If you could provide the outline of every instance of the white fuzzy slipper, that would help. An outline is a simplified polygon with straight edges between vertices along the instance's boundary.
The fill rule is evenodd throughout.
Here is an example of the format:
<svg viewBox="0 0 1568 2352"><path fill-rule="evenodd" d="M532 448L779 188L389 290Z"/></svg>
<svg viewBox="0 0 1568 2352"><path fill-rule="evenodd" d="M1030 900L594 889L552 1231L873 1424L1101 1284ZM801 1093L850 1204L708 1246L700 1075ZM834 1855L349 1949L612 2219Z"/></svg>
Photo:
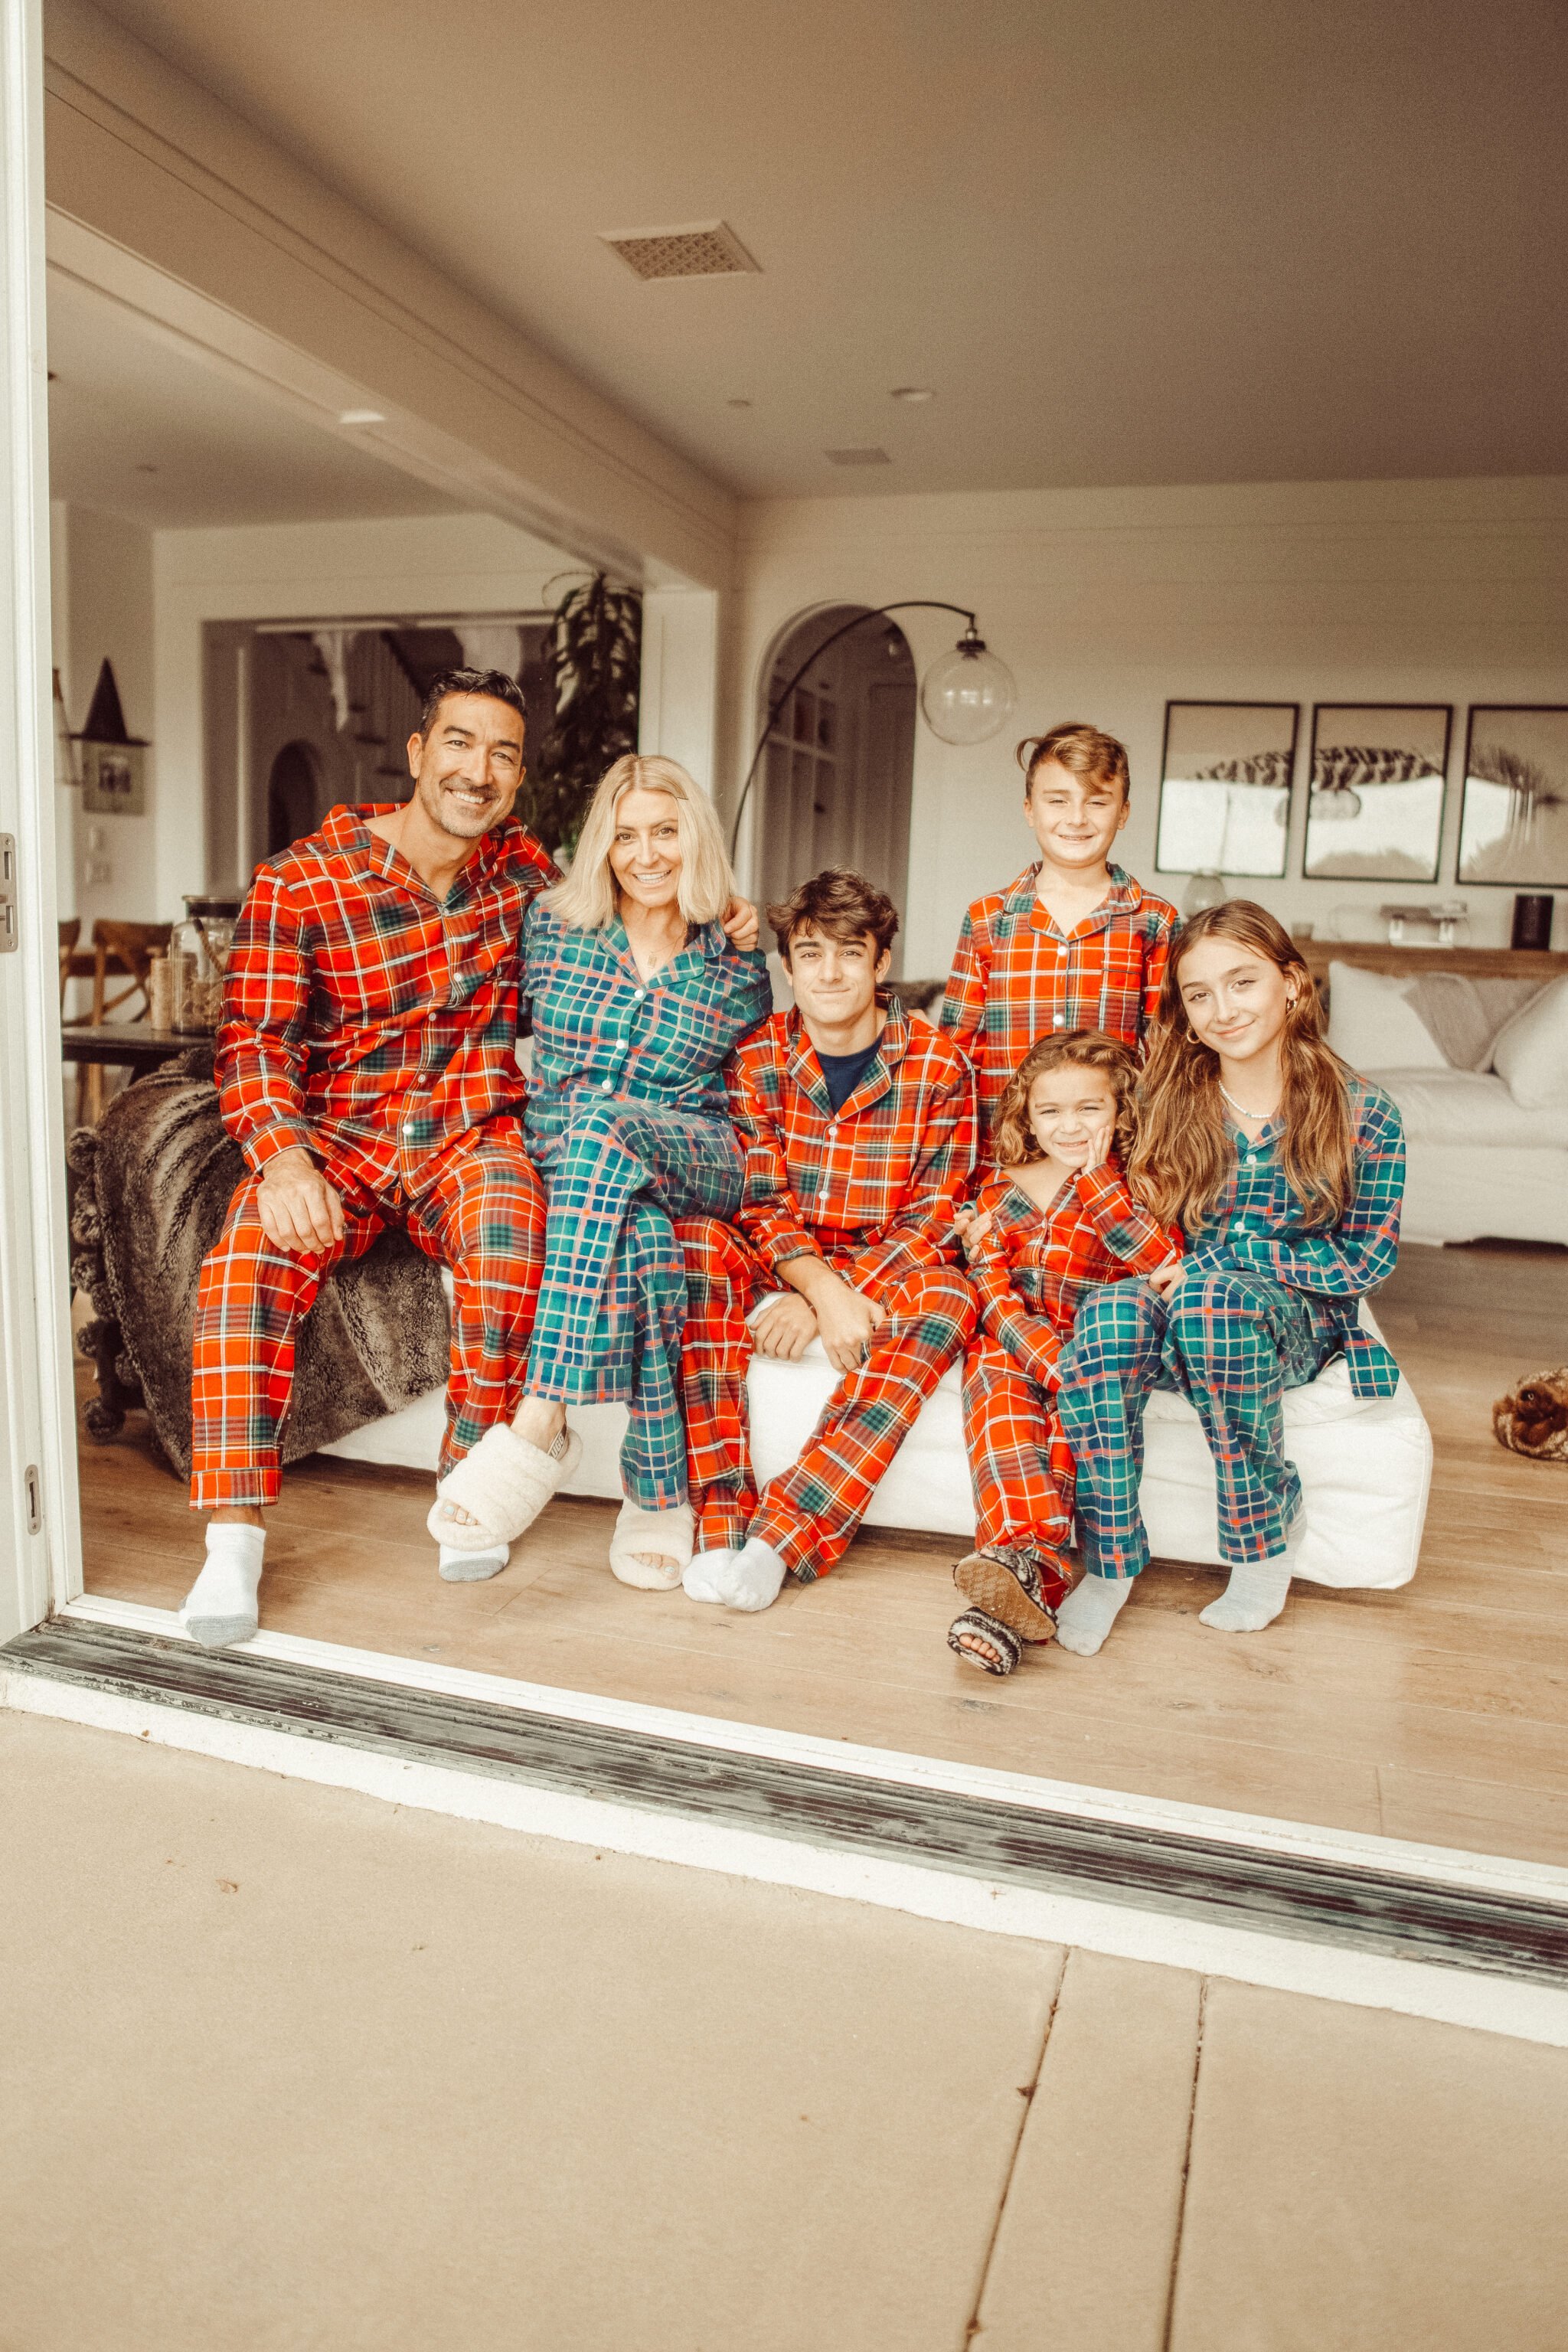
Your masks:
<svg viewBox="0 0 1568 2352"><path fill-rule="evenodd" d="M496 1554L528 1528L576 1467L582 1454L582 1437L567 1429L562 1451L544 1451L521 1436L510 1424L499 1423L491 1427L464 1458L437 1484L437 1499L427 1517L427 1531L449 1551ZM469 1515L468 1522L455 1518L442 1507L452 1505Z"/></svg>
<svg viewBox="0 0 1568 2352"><path fill-rule="evenodd" d="M619 1581L642 1590L670 1591L679 1586L694 1549L696 1517L689 1503L661 1511L648 1511L626 1500L622 1506L609 1548L609 1564ZM650 1565L646 1553L672 1563L664 1567Z"/></svg>

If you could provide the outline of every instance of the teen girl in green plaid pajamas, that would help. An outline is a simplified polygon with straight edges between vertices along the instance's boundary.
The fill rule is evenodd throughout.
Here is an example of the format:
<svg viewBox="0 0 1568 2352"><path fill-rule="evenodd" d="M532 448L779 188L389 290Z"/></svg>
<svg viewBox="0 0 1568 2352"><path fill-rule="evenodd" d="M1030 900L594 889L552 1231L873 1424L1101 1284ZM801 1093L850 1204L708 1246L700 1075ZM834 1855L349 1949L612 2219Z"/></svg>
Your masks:
<svg viewBox="0 0 1568 2352"><path fill-rule="evenodd" d="M1190 921L1174 942L1145 1085L1142 1125L1129 1164L1129 1184L1157 1213L1181 1220L1188 1244L1179 1270L1094 1291L1083 1299L1061 1367L1058 1412L1076 1463L1079 1528L1090 1573L1062 1607L1063 1646L1092 1654L1151 1553L1138 1506L1144 1406L1154 1387L1181 1391L1197 1409L1215 1464L1221 1556L1233 1570L1230 1589L1202 1618L1220 1630L1258 1631L1284 1607L1301 1506L1300 1480L1283 1451L1283 1396L1342 1352L1357 1396L1392 1395L1400 1376L1391 1355L1358 1321L1358 1302L1394 1271L1405 1153L1399 1111L1384 1091L1351 1073L1323 1044L1314 985L1280 926L1252 902L1231 901Z"/></svg>

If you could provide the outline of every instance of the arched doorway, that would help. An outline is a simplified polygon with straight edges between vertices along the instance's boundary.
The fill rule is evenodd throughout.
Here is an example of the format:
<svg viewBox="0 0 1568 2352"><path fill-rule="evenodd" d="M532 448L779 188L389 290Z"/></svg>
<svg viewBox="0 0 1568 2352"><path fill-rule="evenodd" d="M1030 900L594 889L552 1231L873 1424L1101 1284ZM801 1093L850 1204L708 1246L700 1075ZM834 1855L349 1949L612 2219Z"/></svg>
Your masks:
<svg viewBox="0 0 1568 2352"><path fill-rule="evenodd" d="M285 745L274 758L268 779L267 795L266 856L273 856L315 829L318 820L320 761L311 744L298 739Z"/></svg>
<svg viewBox="0 0 1568 2352"><path fill-rule="evenodd" d="M869 618L813 661L775 722L764 754L760 883L764 904L784 898L796 883L831 865L858 870L887 893L904 915L917 698L916 668L906 638L893 621ZM763 689L763 722L787 681L812 652L865 608L850 604L818 610L787 628L775 648ZM899 972L901 940L895 942L893 971Z"/></svg>

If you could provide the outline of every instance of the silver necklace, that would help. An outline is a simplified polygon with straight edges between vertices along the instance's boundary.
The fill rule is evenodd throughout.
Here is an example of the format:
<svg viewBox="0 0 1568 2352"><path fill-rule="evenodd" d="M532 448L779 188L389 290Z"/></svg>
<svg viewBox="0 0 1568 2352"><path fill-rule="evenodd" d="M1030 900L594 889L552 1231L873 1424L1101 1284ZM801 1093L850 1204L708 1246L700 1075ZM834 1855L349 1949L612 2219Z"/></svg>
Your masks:
<svg viewBox="0 0 1568 2352"><path fill-rule="evenodd" d="M1278 1110L1278 1104L1268 1113L1261 1113L1248 1108L1238 1102L1216 1077L1216 1083L1225 1100L1243 1118L1267 1124Z"/></svg>

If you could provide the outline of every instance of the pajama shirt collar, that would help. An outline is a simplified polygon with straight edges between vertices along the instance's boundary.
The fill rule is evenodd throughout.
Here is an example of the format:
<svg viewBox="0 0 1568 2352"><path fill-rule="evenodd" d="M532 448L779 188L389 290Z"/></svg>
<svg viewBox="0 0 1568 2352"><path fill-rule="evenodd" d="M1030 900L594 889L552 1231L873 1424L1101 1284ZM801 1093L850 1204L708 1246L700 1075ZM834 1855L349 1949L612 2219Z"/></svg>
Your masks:
<svg viewBox="0 0 1568 2352"><path fill-rule="evenodd" d="M886 1020L876 1055L853 1090L835 1113L818 1057L798 1009L792 1009L787 1017L787 1072L825 1118L848 1119L889 1094L910 1046L910 1019L896 997L886 1002Z"/></svg>
<svg viewBox="0 0 1568 2352"><path fill-rule="evenodd" d="M1037 896L1037 882L1044 860L1037 860L1010 886L1004 901L1004 913L1016 919L1030 919L1040 928L1068 940L1084 938L1109 928L1116 919L1136 913L1144 902L1145 894L1140 883L1113 863L1108 866L1110 887L1102 901L1067 933L1063 934Z"/></svg>
<svg viewBox="0 0 1568 2352"><path fill-rule="evenodd" d="M378 880L432 900L437 896L402 851L370 828L370 819L389 817L406 803L335 805L322 824L319 837L363 887ZM510 816L479 837L476 853L461 866L445 900L435 902L451 909L464 904L506 866L520 862L534 876L552 881L560 878L548 855L515 816Z"/></svg>

